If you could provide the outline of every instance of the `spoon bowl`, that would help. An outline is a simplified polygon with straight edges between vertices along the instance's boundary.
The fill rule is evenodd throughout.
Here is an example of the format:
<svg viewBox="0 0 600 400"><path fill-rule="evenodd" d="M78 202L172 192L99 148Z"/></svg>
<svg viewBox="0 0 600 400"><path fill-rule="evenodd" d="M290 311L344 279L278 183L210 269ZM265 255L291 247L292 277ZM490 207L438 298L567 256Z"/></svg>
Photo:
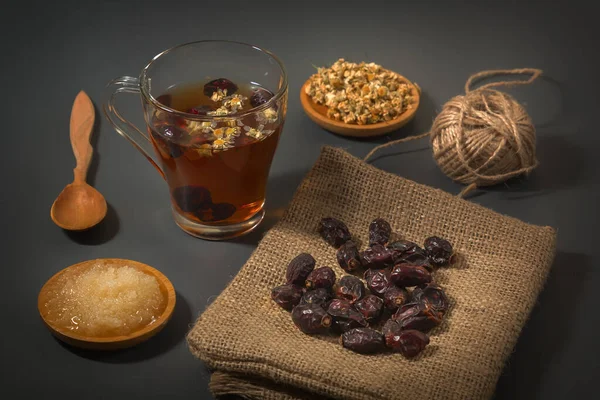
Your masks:
<svg viewBox="0 0 600 400"><path fill-rule="evenodd" d="M166 276L156 269L148 265L133 260L109 258L84 261L70 266L58 272L45 283L38 295L38 311L44 323L53 335L60 340L72 346L92 350L116 350L131 347L146 341L162 330L171 318L176 304L176 293L172 284ZM128 266L136 269L148 275L155 277L158 282L160 291L165 301L164 311L151 324L125 335L102 337L84 335L56 325L49 319L46 304L56 293L53 287L63 274L78 274L97 264L119 267Z"/></svg>
<svg viewBox="0 0 600 400"><path fill-rule="evenodd" d="M51 217L54 223L63 229L75 231L80 231L88 229L96 225L102 221L106 215L107 211L107 204L103 195L94 188L86 183L80 184L76 184L72 183L67 185L59 195L54 202L51 209Z"/></svg>

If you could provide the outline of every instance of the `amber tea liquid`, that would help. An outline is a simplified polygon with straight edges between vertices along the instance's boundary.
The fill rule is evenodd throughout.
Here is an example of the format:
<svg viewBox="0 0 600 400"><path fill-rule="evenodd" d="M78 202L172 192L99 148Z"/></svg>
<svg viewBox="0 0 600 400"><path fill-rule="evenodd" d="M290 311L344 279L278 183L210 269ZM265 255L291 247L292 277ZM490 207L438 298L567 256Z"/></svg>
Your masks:
<svg viewBox="0 0 600 400"><path fill-rule="evenodd" d="M181 215L194 222L207 225L220 225L241 223L249 219L262 210L265 199L266 185L269 171L283 125L274 108L253 112L236 118L236 114L253 109L257 96L264 102L274 95L261 87L240 85L234 87L237 98L245 99L235 113L220 119L201 121L177 117L162 111L155 112L149 124L151 141L160 160L170 188L172 204ZM174 88L156 98L162 103L179 111L203 115L217 112L227 99L211 98L206 91L206 82ZM231 98L231 90L227 95Z"/></svg>

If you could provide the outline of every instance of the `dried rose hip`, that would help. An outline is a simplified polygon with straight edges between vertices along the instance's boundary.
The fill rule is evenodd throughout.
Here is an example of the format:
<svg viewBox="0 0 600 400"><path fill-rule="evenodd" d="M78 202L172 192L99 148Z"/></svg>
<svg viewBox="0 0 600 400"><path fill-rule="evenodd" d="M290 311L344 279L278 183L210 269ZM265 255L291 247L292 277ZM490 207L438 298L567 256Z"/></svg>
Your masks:
<svg viewBox="0 0 600 400"><path fill-rule="evenodd" d="M437 236L433 236L426 239L424 244L425 250L431 261L435 266L440 266L448 264L453 254L453 248L451 244L446 240Z"/></svg>
<svg viewBox="0 0 600 400"><path fill-rule="evenodd" d="M364 250L361 254L361 261L362 265L366 268L370 268L379 269L388 267L393 265L393 252L382 245L378 244L374 244Z"/></svg>
<svg viewBox="0 0 600 400"><path fill-rule="evenodd" d="M391 311L396 311L399 307L408 302L410 296L407 290L391 284L384 293L383 296L384 304L387 309Z"/></svg>
<svg viewBox="0 0 600 400"><path fill-rule="evenodd" d="M155 127L152 131L153 137L161 144L163 148L166 147L171 157L177 158L183 155L183 151L179 145L176 142L182 139L185 135L184 131L176 126L168 125L160 125Z"/></svg>
<svg viewBox="0 0 600 400"><path fill-rule="evenodd" d="M310 273L306 279L306 287L310 289L325 288L330 288L334 285L336 278L335 272L329 267L322 267L315 269Z"/></svg>
<svg viewBox="0 0 600 400"><path fill-rule="evenodd" d="M221 221L226 219L230 217L236 212L236 208L233 204L227 203L219 203L215 204L211 204L208 208L202 208L198 210L194 213L200 220L208 222L212 222Z"/></svg>
<svg viewBox="0 0 600 400"><path fill-rule="evenodd" d="M387 244L387 248L396 252L403 253L407 253L407 254L415 252L416 250L420 248L416 243L406 240L398 240Z"/></svg>
<svg viewBox="0 0 600 400"><path fill-rule="evenodd" d="M289 284L294 284L304 286L306 279L310 273L315 269L316 261L313 256L307 253L300 253L290 261L287 267L286 274L286 282Z"/></svg>
<svg viewBox="0 0 600 400"><path fill-rule="evenodd" d="M428 303L419 302L417 303L411 303L401 306L391 318L399 322L404 330L413 329L418 330L423 332L427 332L440 324L442 320L443 315L441 312L437 311Z"/></svg>
<svg viewBox="0 0 600 400"><path fill-rule="evenodd" d="M288 284L284 285L278 286L272 289L271 294L271 298L280 306L284 309L290 311L292 310L292 308L299 304L303 294L303 288L295 285Z"/></svg>
<svg viewBox="0 0 600 400"><path fill-rule="evenodd" d="M342 334L340 340L343 347L358 353L365 354L370 354L379 352L385 349L385 345L383 335L379 332L371 328L361 327L363 328L355 328Z"/></svg>
<svg viewBox="0 0 600 400"><path fill-rule="evenodd" d="M201 105L199 106L193 107L187 110L186 112L191 114L202 115L206 115L209 111L214 111L213 107L212 107L205 105Z"/></svg>
<svg viewBox="0 0 600 400"><path fill-rule="evenodd" d="M364 327L368 326L368 323L362 314L355 309L350 302L342 299L332 299L326 312L333 317L334 325L335 329L339 332L345 332L351 329L362 326Z"/></svg>
<svg viewBox="0 0 600 400"><path fill-rule="evenodd" d="M203 209L209 209L212 205L211 194L207 188L200 186L181 186L174 189L172 193L173 198L180 209L184 212L194 212Z"/></svg>
<svg viewBox="0 0 600 400"><path fill-rule="evenodd" d="M427 302L437 311L444 313L448 310L449 302L447 297L442 288L438 285L434 283L431 283L423 288L418 287L413 290L412 295L412 302Z"/></svg>
<svg viewBox="0 0 600 400"><path fill-rule="evenodd" d="M405 263L394 265L389 279L396 285L402 287L409 287L421 285L431 282L432 277L429 271L424 266L413 265Z"/></svg>
<svg viewBox="0 0 600 400"><path fill-rule="evenodd" d="M372 294L369 294L356 302L354 305L355 309L361 313L369 323L373 322L379 319L382 314L383 308L383 300L380 298Z"/></svg>
<svg viewBox="0 0 600 400"><path fill-rule="evenodd" d="M169 94L165 94L158 96L156 99L159 103L167 107L170 107L172 102L172 96Z"/></svg>
<svg viewBox="0 0 600 400"><path fill-rule="evenodd" d="M328 289L323 288L319 288L314 290L309 290L305 292L300 301L300 304L315 304L319 305L325 309L327 309L331 300L333 297L331 291Z"/></svg>
<svg viewBox="0 0 600 400"><path fill-rule="evenodd" d="M377 244L384 245L388 242L391 234L391 227L389 223L385 220L381 218L377 218L370 223L369 228L369 245Z"/></svg>
<svg viewBox="0 0 600 400"><path fill-rule="evenodd" d="M348 300L351 304L362 298L365 294L366 289L362 281L358 278L354 276L350 275L345 275L340 279L335 286L335 290L337 297L343 299Z"/></svg>
<svg viewBox="0 0 600 400"><path fill-rule="evenodd" d="M387 248L390 249L393 253L394 262L397 263L404 259L410 258L414 259L420 255L423 259L427 259L427 255L425 251L419 246L415 243L407 240L400 240L387 244Z"/></svg>
<svg viewBox="0 0 600 400"><path fill-rule="evenodd" d="M336 254L338 262L342 269L348 272L354 271L361 267L360 254L356 244L353 240L349 240L339 247Z"/></svg>
<svg viewBox="0 0 600 400"><path fill-rule="evenodd" d="M316 304L299 304L292 309L291 316L293 323L303 332L308 334L319 333L326 333L331 325L332 319L330 315L320 306Z"/></svg>
<svg viewBox="0 0 600 400"><path fill-rule="evenodd" d="M204 94L209 97L211 97L213 93L219 89L223 90L227 90L227 95L231 95L235 93L238 89L237 85L227 79L223 78L219 78L209 82L204 85Z"/></svg>
<svg viewBox="0 0 600 400"><path fill-rule="evenodd" d="M250 103L252 107L257 107L267 102L274 96L273 93L266 89L262 88L255 88L252 93L252 94L250 98Z"/></svg>
<svg viewBox="0 0 600 400"><path fill-rule="evenodd" d="M385 269L378 270L372 269L367 269L364 274L364 278L370 291L377 296L382 297L390 284L390 280L389 279L391 271L389 268Z"/></svg>
<svg viewBox="0 0 600 400"><path fill-rule="evenodd" d="M407 358L412 358L416 356L423 351L430 341L429 337L425 334L417 330L405 330L399 334L400 349L400 353Z"/></svg>
<svg viewBox="0 0 600 400"><path fill-rule="evenodd" d="M424 267L429 271L433 271L433 267L428 256L424 254L418 253L414 253L412 254L408 254L398 259L395 259L395 264L406 263L414 265L418 265Z"/></svg>
<svg viewBox="0 0 600 400"><path fill-rule="evenodd" d="M351 235L346 225L341 221L337 219L330 217L326 217L321 219L318 228L318 232L325 241L330 245L337 249L345 243L351 239Z"/></svg>
<svg viewBox="0 0 600 400"><path fill-rule="evenodd" d="M383 331L385 343L386 346L396 352L400 352L404 356L408 358L412 358L419 354L428 345L430 341L428 336L422 332L415 330L403 330L397 322L393 320L389 320L384 326Z"/></svg>
<svg viewBox="0 0 600 400"><path fill-rule="evenodd" d="M393 319L388 319L385 323L382 328L382 333L384 336L386 346L394 351L399 351L399 335L402 330L402 328L399 322Z"/></svg>

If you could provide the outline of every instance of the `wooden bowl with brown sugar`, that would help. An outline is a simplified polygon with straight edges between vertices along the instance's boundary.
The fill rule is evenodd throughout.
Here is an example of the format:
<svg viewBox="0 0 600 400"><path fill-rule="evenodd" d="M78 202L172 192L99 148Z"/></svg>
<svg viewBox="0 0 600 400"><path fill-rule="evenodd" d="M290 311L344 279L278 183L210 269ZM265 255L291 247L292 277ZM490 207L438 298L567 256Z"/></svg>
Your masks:
<svg viewBox="0 0 600 400"><path fill-rule="evenodd" d="M42 288L38 297L38 308L41 318L52 334L65 343L80 348L96 350L116 350L134 346L151 338L163 329L172 316L176 302L176 292L171 282L159 271L145 264L131 260L109 258L84 261L63 269L49 279Z"/></svg>
<svg viewBox="0 0 600 400"><path fill-rule="evenodd" d="M300 99L302 107L309 118L323 128L329 131L340 135L352 137L374 137L386 134L401 128L413 119L420 103L420 90L417 85L413 83L401 75L397 74L405 83L409 85L413 99L411 107L405 110L392 120L370 124L365 124L361 125L354 123L347 123L333 119L327 116L328 107L324 105L315 103L306 92L306 88L310 83L310 79L305 82L300 91Z"/></svg>

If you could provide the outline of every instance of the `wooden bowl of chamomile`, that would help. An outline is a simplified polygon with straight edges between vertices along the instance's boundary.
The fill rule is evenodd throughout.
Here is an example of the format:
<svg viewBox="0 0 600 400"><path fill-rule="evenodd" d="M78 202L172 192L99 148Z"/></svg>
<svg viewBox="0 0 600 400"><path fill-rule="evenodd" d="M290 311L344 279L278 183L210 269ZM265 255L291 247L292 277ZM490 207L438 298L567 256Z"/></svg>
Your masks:
<svg viewBox="0 0 600 400"><path fill-rule="evenodd" d="M389 121L363 125L346 123L332 119L327 116L328 106L315 103L306 92L306 87L310 84L310 79L305 82L300 91L300 99L302 107L309 118L323 128L331 132L344 136L366 138L380 136L396 130L404 126L413 119L420 103L420 90L418 86L399 74L396 74L411 87L411 93L413 100L411 107L403 112L397 117Z"/></svg>
<svg viewBox="0 0 600 400"><path fill-rule="evenodd" d="M172 284L166 276L156 269L148 265L132 260L108 258L85 261L72 265L58 272L47 281L40 291L38 298L38 310L44 323L53 335L60 340L74 347L91 350L117 350L132 347L149 339L161 331L171 318L176 304L176 293ZM67 277L76 276L88 270L94 266L109 266L116 268L127 266L149 277L155 278L158 285L158 289L162 298L160 310L152 322L129 333L120 335L102 335L96 336L80 334L56 323L50 317L50 312L47 306L51 300L57 297L57 285Z"/></svg>

